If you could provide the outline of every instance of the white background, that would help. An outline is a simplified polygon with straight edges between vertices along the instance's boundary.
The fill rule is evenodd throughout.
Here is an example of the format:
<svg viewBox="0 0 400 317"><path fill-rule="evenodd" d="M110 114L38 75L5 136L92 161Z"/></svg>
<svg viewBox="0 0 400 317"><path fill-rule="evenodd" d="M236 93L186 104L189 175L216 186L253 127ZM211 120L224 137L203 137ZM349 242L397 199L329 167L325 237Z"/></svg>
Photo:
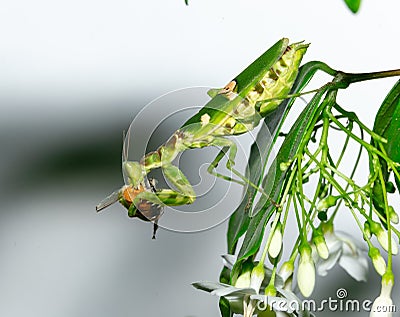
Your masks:
<svg viewBox="0 0 400 317"><path fill-rule="evenodd" d="M349 72L364 72L399 68L398 52L400 48L398 23L399 1L365 1L358 15L351 14L340 0L319 1L315 0L284 1L192 0L187 7L183 1L75 1L4 1L0 6L0 176L1 196L0 250L0 316L218 316L217 299L193 289L189 283L200 280L217 280L221 264L219 255L225 252L226 223L211 230L195 234L182 234L161 230L156 241L151 241L150 225L127 217L122 207L115 205L102 214L95 214L94 206L105 194L121 185L120 160L121 134L136 114L147 102L171 90L193 86L222 86L277 40L284 36L294 41L304 40L311 43L304 61L321 60L335 68ZM343 105L357 112L364 121L371 125L379 103L396 80L387 79L356 85L340 96ZM315 292L320 298L335 297L336 288L343 287L349 291L349 297L373 298L379 294L379 280L372 269L369 284L356 284L339 269L333 271L335 276L319 279L319 286ZM399 288L392 294L399 306ZM355 231L347 220L347 231ZM334 316L325 311L321 316Z"/></svg>

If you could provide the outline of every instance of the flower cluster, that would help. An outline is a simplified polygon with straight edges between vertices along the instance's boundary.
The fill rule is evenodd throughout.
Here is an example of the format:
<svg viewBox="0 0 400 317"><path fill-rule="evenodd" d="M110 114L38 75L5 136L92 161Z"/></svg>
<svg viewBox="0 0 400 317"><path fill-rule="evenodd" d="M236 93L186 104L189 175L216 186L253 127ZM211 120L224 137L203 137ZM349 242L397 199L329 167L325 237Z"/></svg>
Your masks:
<svg viewBox="0 0 400 317"><path fill-rule="evenodd" d="M357 281L367 281L369 257L377 274L382 277L382 288L371 312L371 317L390 317L390 312L378 314L377 306L392 304L391 293L394 282L392 271L393 256L399 253L400 232L395 226L400 220L391 203L388 195L400 189L400 165L398 153L399 143L398 137L399 122L394 113L400 113L400 80L382 103L372 130L359 120L356 114L341 108L336 99L338 90L358 80L365 80L366 74L361 75L338 72L320 64L313 64L333 76L333 81L316 90L314 96L287 133L271 167L267 170L268 154L264 166L260 166L259 152L253 145L249 160L249 179L232 169L235 175L249 185L244 197L245 204L241 204L230 219L228 231L228 252L234 254L243 234L244 236L237 259L222 283L195 283L197 287L222 297L227 313L223 313L224 317L233 312L249 317L255 314L259 316L282 315L278 307L270 301L262 300L262 296L285 301L290 297L296 298L295 291L306 297L312 296L318 275L324 276L337 264ZM349 235L334 228L334 222L344 213L350 216L364 239L361 243ZM369 170L361 177L355 177L363 154L369 161ZM348 147L354 145L359 154L348 161L353 164L343 164ZM291 212L299 229L288 233L287 224ZM343 137L342 152L334 153L332 149L337 150L337 142L330 146L340 133ZM288 258L284 258L283 248L292 243ZM285 311L286 316L299 315L300 311ZM260 144L268 143L262 141L263 133L256 136ZM260 303L266 304L264 310L260 310ZM289 109L293 99L287 102ZM255 260L262 250L259 260Z"/></svg>
<svg viewBox="0 0 400 317"><path fill-rule="evenodd" d="M215 296L224 297L229 303L232 314L233 313L241 314L246 317L250 317L256 314L260 317L274 316L281 317L288 316L295 317L299 311L292 311L289 304L294 302L298 303L297 307L301 308L301 301L291 290L286 288L286 281L279 275L269 268L262 265L259 262L254 265L246 265L242 273L232 285L223 283L213 282L197 282L192 284L195 288L206 291ZM236 260L234 256L230 255L223 255L224 267L226 268L230 274ZM303 311L304 316L309 316L309 312ZM271 285L271 280L274 280L274 285ZM279 305L279 310L273 311ZM272 302L272 306L267 304Z"/></svg>

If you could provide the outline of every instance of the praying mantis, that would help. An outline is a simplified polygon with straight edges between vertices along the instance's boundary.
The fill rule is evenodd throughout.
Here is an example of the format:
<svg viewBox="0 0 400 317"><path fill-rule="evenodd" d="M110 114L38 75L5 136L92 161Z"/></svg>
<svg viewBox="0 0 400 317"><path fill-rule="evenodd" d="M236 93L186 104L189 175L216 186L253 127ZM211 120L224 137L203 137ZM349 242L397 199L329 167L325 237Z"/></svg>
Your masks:
<svg viewBox="0 0 400 317"><path fill-rule="evenodd" d="M129 183L107 197L95 207L99 211L118 201L127 208L129 217L138 217L143 220L154 222L153 239L157 228L158 220L163 212L163 206L175 206L191 204L196 200L196 194L192 186L180 169L172 164L177 155L186 150L213 146L223 148L208 168L208 172L218 177L231 180L229 177L217 173L215 169L222 158L227 155L226 169L233 171L237 149L236 143L225 136L239 135L254 129L259 123L260 119L275 110L283 99L287 97L296 78L301 61L309 45L301 43L289 44L288 38L283 38L272 46L222 89L212 89L208 93L212 98L202 109L185 123L162 145L156 151L146 154L139 162L123 159L123 172ZM151 171L160 167L166 178L174 188L156 189L154 181L147 179L146 175Z"/></svg>

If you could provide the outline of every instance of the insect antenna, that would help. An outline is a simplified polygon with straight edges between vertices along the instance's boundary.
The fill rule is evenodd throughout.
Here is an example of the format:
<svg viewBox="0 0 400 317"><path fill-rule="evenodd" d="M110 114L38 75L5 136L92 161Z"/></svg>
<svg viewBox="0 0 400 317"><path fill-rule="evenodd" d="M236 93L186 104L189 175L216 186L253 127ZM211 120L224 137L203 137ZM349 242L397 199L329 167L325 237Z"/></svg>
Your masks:
<svg viewBox="0 0 400 317"><path fill-rule="evenodd" d="M130 143L130 129L128 129L127 135L124 130L123 133L123 143L122 160L123 162L127 162L128 158Z"/></svg>

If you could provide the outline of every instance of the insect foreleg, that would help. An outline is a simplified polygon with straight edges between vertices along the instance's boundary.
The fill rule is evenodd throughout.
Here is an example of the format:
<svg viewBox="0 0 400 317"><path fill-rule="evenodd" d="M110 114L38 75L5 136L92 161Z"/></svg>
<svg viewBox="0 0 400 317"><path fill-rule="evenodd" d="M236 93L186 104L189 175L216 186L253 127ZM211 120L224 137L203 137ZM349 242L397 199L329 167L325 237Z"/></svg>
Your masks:
<svg viewBox="0 0 400 317"><path fill-rule="evenodd" d="M180 169L171 164L165 164L167 165L162 165L162 169L166 178L176 189L158 189L155 193L147 191L141 193L137 195L134 201L135 205L143 199L159 205L175 206L189 204L193 203L196 199L196 195L190 183Z"/></svg>
<svg viewBox="0 0 400 317"><path fill-rule="evenodd" d="M131 204L128 208L128 216L131 217L135 217L137 214L137 209L135 205L133 204Z"/></svg>
<svg viewBox="0 0 400 317"><path fill-rule="evenodd" d="M194 202L196 198L196 195L192 186L186 177L180 169L172 164L164 165L163 164L162 169L165 176L177 190L165 190L157 193L157 195L162 201L168 205L179 205L190 204Z"/></svg>

